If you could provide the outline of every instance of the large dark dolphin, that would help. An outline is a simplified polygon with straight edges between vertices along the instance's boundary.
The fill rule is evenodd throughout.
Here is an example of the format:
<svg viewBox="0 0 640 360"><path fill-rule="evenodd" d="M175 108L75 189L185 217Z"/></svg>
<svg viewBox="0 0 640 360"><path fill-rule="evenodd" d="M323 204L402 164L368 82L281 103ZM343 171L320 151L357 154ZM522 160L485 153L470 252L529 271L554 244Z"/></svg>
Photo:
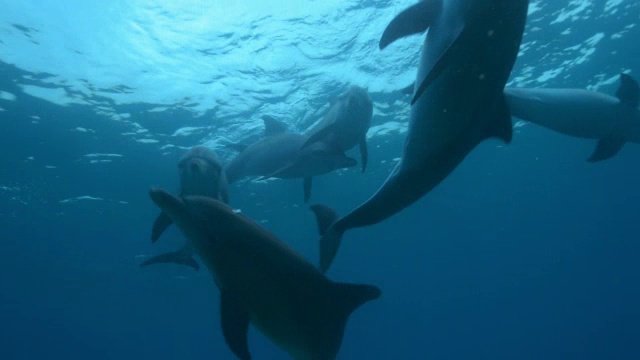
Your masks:
<svg viewBox="0 0 640 360"><path fill-rule="evenodd" d="M340 348L348 316L361 305L380 296L380 290L375 286L340 283L329 280L310 263L273 235L243 215L236 213L222 202L206 197L188 196L181 199L161 190L151 190L150 195L153 202L172 218L211 273L221 293L220 309L223 335L232 352L241 360L251 359L248 347L247 333L250 322L271 340L290 354L294 359L307 360L333 360Z"/></svg>
<svg viewBox="0 0 640 360"><path fill-rule="evenodd" d="M287 126L267 115L263 119L265 126L265 136L249 146L234 145L235 149L242 151L226 165L226 172L229 184L248 176L255 176L285 178L304 178L304 200L307 201L310 195L313 176L322 175L337 169L351 167L357 164L356 160L346 156L344 152L323 142L316 142L310 146L302 148L308 137L301 134L286 131Z"/></svg>
<svg viewBox="0 0 640 360"><path fill-rule="evenodd" d="M320 254L320 267L323 272L329 267L338 249L343 233L348 229L375 224L395 214L419 199L447 177L476 145L487 138L498 138L508 143L512 136L511 117L503 95L503 90L516 59L524 30L529 0L425 0L403 11L388 25L379 43L382 49L399 38L429 29L422 51L411 108L409 128L401 160L381 188L368 200L350 213L336 221L322 236ZM333 212L323 206L313 206L314 213L325 221L333 221Z"/></svg>
<svg viewBox="0 0 640 360"><path fill-rule="evenodd" d="M594 162L608 159L616 155L626 142L640 143L640 88L636 80L625 74L620 74L620 86L614 96L582 89L512 88L505 88L505 95L513 116L570 136L598 140L597 146L587 161Z"/></svg>
<svg viewBox="0 0 640 360"><path fill-rule="evenodd" d="M184 155L178 164L179 174L179 196L195 195L208 196L222 201L228 203L229 201L227 181L223 166L218 157L212 150L204 146L195 146L190 149L188 153ZM167 253L152 257L143 262L140 266L162 263L175 263L189 266L197 270L199 269L199 265L193 258L189 248L186 246L177 251ZM173 223L171 219L166 213L161 212L156 219L153 225L151 238L152 242L156 242L167 228Z"/></svg>
<svg viewBox="0 0 640 360"><path fill-rule="evenodd" d="M335 146L340 151L347 151L359 144L360 154L361 152L362 172L366 170L368 159L368 151L366 139L366 135L371 123L373 108L372 101L368 93L367 89L356 86L352 86L345 93L341 94L322 120L306 134L310 137L305 143L305 147L319 141Z"/></svg>

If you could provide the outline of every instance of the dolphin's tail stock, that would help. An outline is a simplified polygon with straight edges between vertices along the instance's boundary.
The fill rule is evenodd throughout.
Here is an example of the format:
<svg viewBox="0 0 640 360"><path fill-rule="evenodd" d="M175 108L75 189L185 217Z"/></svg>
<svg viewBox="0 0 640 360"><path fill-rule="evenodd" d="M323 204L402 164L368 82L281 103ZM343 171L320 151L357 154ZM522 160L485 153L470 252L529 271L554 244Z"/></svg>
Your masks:
<svg viewBox="0 0 640 360"><path fill-rule="evenodd" d="M316 217L319 233L321 237L320 242L320 254L319 269L323 274L328 270L338 250L345 230L340 225L339 227L338 215L333 209L323 205L318 204L310 206Z"/></svg>

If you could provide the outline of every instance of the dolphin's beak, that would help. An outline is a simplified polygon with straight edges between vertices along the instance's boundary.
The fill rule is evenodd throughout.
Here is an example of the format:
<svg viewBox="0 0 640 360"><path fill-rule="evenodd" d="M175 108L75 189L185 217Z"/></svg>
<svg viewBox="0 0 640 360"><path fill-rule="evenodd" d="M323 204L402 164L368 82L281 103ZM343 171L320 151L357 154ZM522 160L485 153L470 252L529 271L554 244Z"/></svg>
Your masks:
<svg viewBox="0 0 640 360"><path fill-rule="evenodd" d="M180 198L173 195L162 189L156 188L152 188L149 192L150 197L153 202L164 211L168 213L170 216L180 209L184 206L184 202Z"/></svg>

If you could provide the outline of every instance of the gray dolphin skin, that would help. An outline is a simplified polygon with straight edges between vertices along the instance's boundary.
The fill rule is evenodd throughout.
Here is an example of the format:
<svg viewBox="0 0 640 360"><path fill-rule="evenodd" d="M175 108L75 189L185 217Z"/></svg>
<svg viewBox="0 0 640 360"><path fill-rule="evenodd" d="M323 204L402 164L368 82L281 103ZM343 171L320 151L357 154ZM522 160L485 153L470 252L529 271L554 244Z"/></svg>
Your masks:
<svg viewBox="0 0 640 360"><path fill-rule="evenodd" d="M394 41L405 36L429 30L422 50L412 103L408 133L401 159L386 181L374 195L350 213L334 222L326 231L321 232L320 269L326 272L337 252L343 233L348 229L376 224L390 217L415 202L445 179L479 143L488 138L498 138L509 144L512 136L511 117L503 95L503 90L517 57L525 26L529 0L424 0L405 10L392 20L381 37L380 47L384 48ZM313 206L317 218L330 217L321 221L332 221L335 213L322 206Z"/></svg>
<svg viewBox="0 0 640 360"><path fill-rule="evenodd" d="M204 146L194 146L181 159L178 164L180 185L179 192L180 196L199 195L211 197L229 203L227 180L223 166L215 152ZM198 271L199 267L187 245L178 250L152 257L143 262L140 266L165 263L174 263L189 266ZM172 223L171 219L166 213L160 212L153 225L151 239L154 244L164 232Z"/></svg>
<svg viewBox="0 0 640 360"><path fill-rule="evenodd" d="M197 196L176 197L162 190L152 189L149 194L153 202L172 218L211 273L221 294L220 307L223 336L230 349L239 359L250 360L251 356L248 348L247 333L250 323L296 360L330 360L335 358L339 350L348 318L353 311L361 305L380 296L381 292L376 286L340 283L327 278L310 263L273 235L248 218L235 212L225 204L212 198Z"/></svg>
<svg viewBox="0 0 640 360"><path fill-rule="evenodd" d="M284 178L290 179L295 178L303 178L304 199L305 203L309 199L312 185L312 177L330 172L337 169L352 167L358 164L356 160L345 155L343 151L339 150L320 142L304 148L303 147L308 137L302 134L287 132L286 125L267 115L263 120L265 124L265 136L249 146L235 145L236 150L242 151L228 163L225 169L229 183L233 183L247 176L254 176Z"/></svg>
<svg viewBox="0 0 640 360"><path fill-rule="evenodd" d="M504 92L513 116L561 133L575 137L598 140L596 148L587 161L594 162L605 160L615 156L621 149L626 142L640 143L640 88L636 80L625 74L620 74L620 85L615 96L581 89L513 88L506 88Z"/></svg>
<svg viewBox="0 0 640 360"><path fill-rule="evenodd" d="M309 137L303 146L308 146L318 141L329 144L341 151L347 151L359 144L361 156L361 161L362 173L366 170L368 159L368 151L366 139L367 132L370 126L373 112L373 103L368 93L367 89L356 86L351 86L345 93L341 94L325 116L316 126L306 133Z"/></svg>

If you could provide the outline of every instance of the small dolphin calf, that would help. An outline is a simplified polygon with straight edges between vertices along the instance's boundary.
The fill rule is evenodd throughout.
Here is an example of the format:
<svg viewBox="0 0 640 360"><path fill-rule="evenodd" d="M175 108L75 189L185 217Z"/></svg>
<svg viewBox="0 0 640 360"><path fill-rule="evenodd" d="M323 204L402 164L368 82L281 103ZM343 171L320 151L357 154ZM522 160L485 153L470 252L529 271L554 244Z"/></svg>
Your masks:
<svg viewBox="0 0 640 360"><path fill-rule="evenodd" d="M162 190L150 190L150 197L176 224L210 271L221 293L220 309L223 335L230 349L241 360L251 360L247 340L247 333L250 322L271 340L290 354L296 360L329 360L334 359L340 347L348 317L359 306L380 296L380 290L373 286L333 282L320 273L315 267L270 233L243 215L236 213L222 202L206 197L188 196L181 199Z"/></svg>
<svg viewBox="0 0 640 360"><path fill-rule="evenodd" d="M229 184L248 176L255 176L283 178L304 178L304 198L305 202L309 199L312 185L312 177L330 172L337 169L352 167L358 164L356 160L346 156L344 152L323 142L316 142L310 146L302 148L308 137L297 133L288 132L286 125L266 115L263 119L265 126L265 137L248 146L234 145L235 149L241 151L225 168Z"/></svg>
<svg viewBox="0 0 640 360"><path fill-rule="evenodd" d="M516 88L506 88L504 92L513 116L570 136L599 140L592 155L588 159L589 163L608 159L616 155L626 142L640 143L640 88L636 80L625 74L620 74L620 85L615 97L600 93L581 89L554 89L540 88L536 89Z"/></svg>
<svg viewBox="0 0 640 360"><path fill-rule="evenodd" d="M373 109L373 105L367 89L355 86L353 86L343 93L332 106L329 111L319 123L306 134L310 137L305 143L305 147L318 141L332 145L341 151L348 151L356 145L360 147L362 172L366 170L368 159L368 151L366 139L366 135L371 123Z"/></svg>
<svg viewBox="0 0 640 360"><path fill-rule="evenodd" d="M328 268L338 249L343 233L348 229L371 225L384 220L415 202L445 179L479 143L488 138L498 138L510 143L512 135L511 117L503 95L503 90L518 54L527 16L528 0L425 0L403 11L388 25L379 43L382 49L399 38L429 29L422 51L413 98L408 132L401 160L381 188L369 199L352 212L337 220L322 236L320 254L320 267L323 272ZM313 210L322 221L332 221L335 213L321 206L313 206Z"/></svg>
<svg viewBox="0 0 640 360"><path fill-rule="evenodd" d="M180 188L179 192L180 196L195 195L199 195L206 196L221 200L227 204L229 200L227 180L224 171L223 166L216 154L209 148L202 146L195 146L181 159L178 165L179 170ZM193 258L189 248L186 246L179 250L152 257L143 262L140 266L162 263L175 263L189 266L197 270L199 269L199 265ZM167 228L172 224L172 220L166 213L161 212L156 219L153 225L152 232L152 242L156 242Z"/></svg>

